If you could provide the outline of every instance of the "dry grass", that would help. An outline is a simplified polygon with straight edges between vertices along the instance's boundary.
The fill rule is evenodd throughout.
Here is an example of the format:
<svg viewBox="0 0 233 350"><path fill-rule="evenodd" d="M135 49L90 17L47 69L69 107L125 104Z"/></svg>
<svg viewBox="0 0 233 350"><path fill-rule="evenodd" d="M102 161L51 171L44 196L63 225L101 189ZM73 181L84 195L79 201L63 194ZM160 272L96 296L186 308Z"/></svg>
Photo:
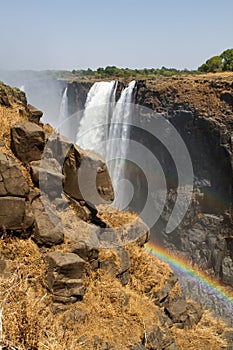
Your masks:
<svg viewBox="0 0 233 350"><path fill-rule="evenodd" d="M45 302L51 301L46 291L43 287L43 280L46 269L46 265L38 248L31 240L24 240L5 238L0 240L0 246L1 258L8 261L11 267L11 273L7 279L0 276L0 308L2 315L2 334L0 334L0 340L4 344L15 346L21 346L22 349L37 349L39 340L40 324L40 319L39 315L42 315L45 309Z"/></svg>
<svg viewBox="0 0 233 350"><path fill-rule="evenodd" d="M121 211L114 207L107 205L99 205L98 207L97 205L98 214L97 216L109 226L115 228L122 226L126 224L132 223L137 220L140 220L137 214L136 214L129 212L124 211L126 212Z"/></svg>
<svg viewBox="0 0 233 350"><path fill-rule="evenodd" d="M169 265L150 255L143 249L142 249L135 244L131 244L128 248L131 260L131 266L130 270L131 274L131 278L130 282L131 288L138 292L138 293L143 294L146 290L157 291L161 289L166 283L168 281L172 271L169 266Z"/></svg>
<svg viewBox="0 0 233 350"><path fill-rule="evenodd" d="M189 329L187 334L187 329L179 329L175 327L172 328L172 333L178 345L180 350L206 350L204 349L213 350L221 350L227 344L221 336L221 335L226 329L226 325L220 320L214 319L208 311L205 311L201 320L198 324L191 329Z"/></svg>
<svg viewBox="0 0 233 350"><path fill-rule="evenodd" d="M143 292L144 286L151 284L156 288L160 288L165 282L171 271L166 264L151 256L141 248L132 245L129 249L132 261L131 271L131 281L127 286L123 287L118 280L104 271L91 272L86 281L87 290L82 301L68 306L65 312L57 314L53 313L51 297L44 286L44 279L46 268L43 255L35 244L29 239L25 240L4 238L0 242L0 252L3 259L11 260L13 269L12 274L8 279L0 277L0 309L2 313L2 335L0 330L0 339L2 344L20 350L82 350L99 349L93 345L95 336L121 350L129 349L130 345L140 342L145 333L151 329L154 324L160 324L155 311L159 309ZM205 313L202 322L189 331L172 328L172 333L181 349L203 349L208 345L209 349L219 349L225 344L221 337L225 325L221 322L212 319L210 315ZM74 312L81 309L87 314L82 322L78 319L71 319Z"/></svg>
<svg viewBox="0 0 233 350"><path fill-rule="evenodd" d="M10 147L10 128L15 124L26 121L27 119L27 113L24 107L16 103L13 103L15 104L11 107L0 106L0 140L3 140L8 148Z"/></svg>

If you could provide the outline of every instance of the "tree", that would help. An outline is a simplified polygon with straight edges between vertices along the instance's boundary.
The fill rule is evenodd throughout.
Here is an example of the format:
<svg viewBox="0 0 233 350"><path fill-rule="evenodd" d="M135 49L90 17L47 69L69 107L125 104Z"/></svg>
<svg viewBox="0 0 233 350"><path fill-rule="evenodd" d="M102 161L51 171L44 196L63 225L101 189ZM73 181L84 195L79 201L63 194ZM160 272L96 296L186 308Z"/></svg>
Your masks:
<svg viewBox="0 0 233 350"><path fill-rule="evenodd" d="M204 72L218 72L222 71L223 66L222 62L222 58L219 56L213 56L213 57L207 60L205 64L198 68L199 71Z"/></svg>
<svg viewBox="0 0 233 350"><path fill-rule="evenodd" d="M198 66L198 71L201 72L212 72L229 71L233 71L233 49L227 49L219 56L214 56L209 59L203 64L199 67Z"/></svg>
<svg viewBox="0 0 233 350"><path fill-rule="evenodd" d="M224 51L220 56L222 60L223 66L223 70L226 71L233 71L233 49L228 49Z"/></svg>

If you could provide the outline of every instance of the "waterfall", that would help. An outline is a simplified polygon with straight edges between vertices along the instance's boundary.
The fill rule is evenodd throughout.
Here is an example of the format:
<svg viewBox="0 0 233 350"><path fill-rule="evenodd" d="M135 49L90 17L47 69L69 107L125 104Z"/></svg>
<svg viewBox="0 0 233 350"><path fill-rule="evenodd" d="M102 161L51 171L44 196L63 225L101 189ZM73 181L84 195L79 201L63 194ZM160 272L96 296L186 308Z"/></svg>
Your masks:
<svg viewBox="0 0 233 350"><path fill-rule="evenodd" d="M77 134L76 143L81 147L85 149L90 149L98 151L106 159L115 192L116 199L113 204L122 209L128 204L125 183L121 181L125 174L125 168L130 135L130 126L132 110L133 95L136 81L132 81L122 92L120 98L116 104L115 99L117 84L114 80L110 82L96 82L91 88L88 94L83 115Z"/></svg>
<svg viewBox="0 0 233 350"><path fill-rule="evenodd" d="M88 93L83 116L81 120L76 139L76 143L81 147L85 149L90 149L98 151L101 155L105 157L106 153L106 148L104 144L108 137L108 124L110 121L112 110L115 103L115 94L117 85L115 81L109 82L97 82L93 85Z"/></svg>
<svg viewBox="0 0 233 350"><path fill-rule="evenodd" d="M129 83L128 87L123 90L119 99L115 107L111 121L109 133L109 144L108 151L106 155L106 160L110 161L109 168L110 173L112 180L113 185L115 192L115 199L114 204L121 209L123 209L128 201L127 196L125 184L124 182L119 183L120 179L124 179L125 173L125 165L127 157L127 152L129 144L130 136L130 130L132 111L133 94L136 82L137 81L133 81Z"/></svg>
<svg viewBox="0 0 233 350"><path fill-rule="evenodd" d="M67 123L68 113L68 104L67 91L67 87L66 87L63 94L61 102L60 107L59 115L57 128L58 132L65 136L69 138L69 130L70 126L68 122Z"/></svg>

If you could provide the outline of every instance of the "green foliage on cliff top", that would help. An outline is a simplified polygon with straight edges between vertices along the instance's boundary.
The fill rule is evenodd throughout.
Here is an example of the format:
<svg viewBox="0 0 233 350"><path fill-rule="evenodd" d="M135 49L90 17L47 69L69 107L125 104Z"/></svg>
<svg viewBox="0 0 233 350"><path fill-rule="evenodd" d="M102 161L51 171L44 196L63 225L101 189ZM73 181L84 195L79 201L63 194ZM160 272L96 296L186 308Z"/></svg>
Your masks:
<svg viewBox="0 0 233 350"><path fill-rule="evenodd" d="M199 70L197 71L205 73L212 72L216 72L233 71L233 49L227 49L218 56L214 56L209 59L197 69Z"/></svg>
<svg viewBox="0 0 233 350"><path fill-rule="evenodd" d="M104 68L100 67L96 70L92 70L89 68L86 70L73 70L72 73L75 77L79 77L102 78L144 78L152 78L156 76L168 76L184 74L191 74L196 71L188 71L187 69L183 70L179 70L174 68L169 68L163 67L159 69L153 68L134 69L124 68L119 68L115 66L108 66Z"/></svg>
<svg viewBox="0 0 233 350"><path fill-rule="evenodd" d="M73 80L77 79L86 81L90 80L107 79L145 79L149 79L161 76L168 77L178 75L197 74L197 71L190 71L186 69L182 70L179 70L175 68L169 68L165 67L159 68L149 68L137 69L121 68L114 66L108 66L104 68L100 67L95 70L89 69L91 68L68 71L64 70L53 70L41 71L33 72L33 76L39 78L49 77L55 79L69 80ZM32 72L28 71L25 71L29 78Z"/></svg>

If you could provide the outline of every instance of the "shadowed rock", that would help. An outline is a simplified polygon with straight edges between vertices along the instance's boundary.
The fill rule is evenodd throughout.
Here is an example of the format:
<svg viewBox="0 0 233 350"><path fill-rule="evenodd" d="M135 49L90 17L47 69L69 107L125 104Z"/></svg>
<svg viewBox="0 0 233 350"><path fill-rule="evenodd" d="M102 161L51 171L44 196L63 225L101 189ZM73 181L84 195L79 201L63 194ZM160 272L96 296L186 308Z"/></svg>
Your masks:
<svg viewBox="0 0 233 350"><path fill-rule="evenodd" d="M34 123L28 121L23 123L14 125L11 129L11 146L12 150L18 159L19 159L25 164L29 163L30 161L37 160L41 159L42 153L44 149L45 143L45 133L43 129Z"/></svg>
<svg viewBox="0 0 233 350"><path fill-rule="evenodd" d="M94 204L95 205L105 202L111 202L114 198L114 194L112 184L105 161L100 155L93 151L85 151L74 144L70 149L65 160L63 170L65 176L64 185L64 191L70 196L78 200L84 200Z"/></svg>
<svg viewBox="0 0 233 350"><path fill-rule="evenodd" d="M28 103L29 114L29 118L28 116L29 121L34 123L39 124L40 120L43 115L43 112L35 107L29 104Z"/></svg>
<svg viewBox="0 0 233 350"><path fill-rule="evenodd" d="M84 295L85 291L82 278L86 270L86 264L84 260L76 254L70 253L65 253L57 251L58 252L52 252L47 255L46 259L49 265L47 277L47 283L48 287L52 292L54 297L54 301L65 303L71 303L76 301Z"/></svg>
<svg viewBox="0 0 233 350"><path fill-rule="evenodd" d="M51 246L56 245L62 243L64 239L63 228L61 224L60 219L53 210L52 207L44 202L44 203L38 198L32 202L32 207L35 219L35 231L33 237L34 241L39 245Z"/></svg>
<svg viewBox="0 0 233 350"><path fill-rule="evenodd" d="M23 175L20 167L13 158L8 155L4 153L0 152L0 196L3 196L8 195L13 196L26 197L29 192L29 186L26 180Z"/></svg>

